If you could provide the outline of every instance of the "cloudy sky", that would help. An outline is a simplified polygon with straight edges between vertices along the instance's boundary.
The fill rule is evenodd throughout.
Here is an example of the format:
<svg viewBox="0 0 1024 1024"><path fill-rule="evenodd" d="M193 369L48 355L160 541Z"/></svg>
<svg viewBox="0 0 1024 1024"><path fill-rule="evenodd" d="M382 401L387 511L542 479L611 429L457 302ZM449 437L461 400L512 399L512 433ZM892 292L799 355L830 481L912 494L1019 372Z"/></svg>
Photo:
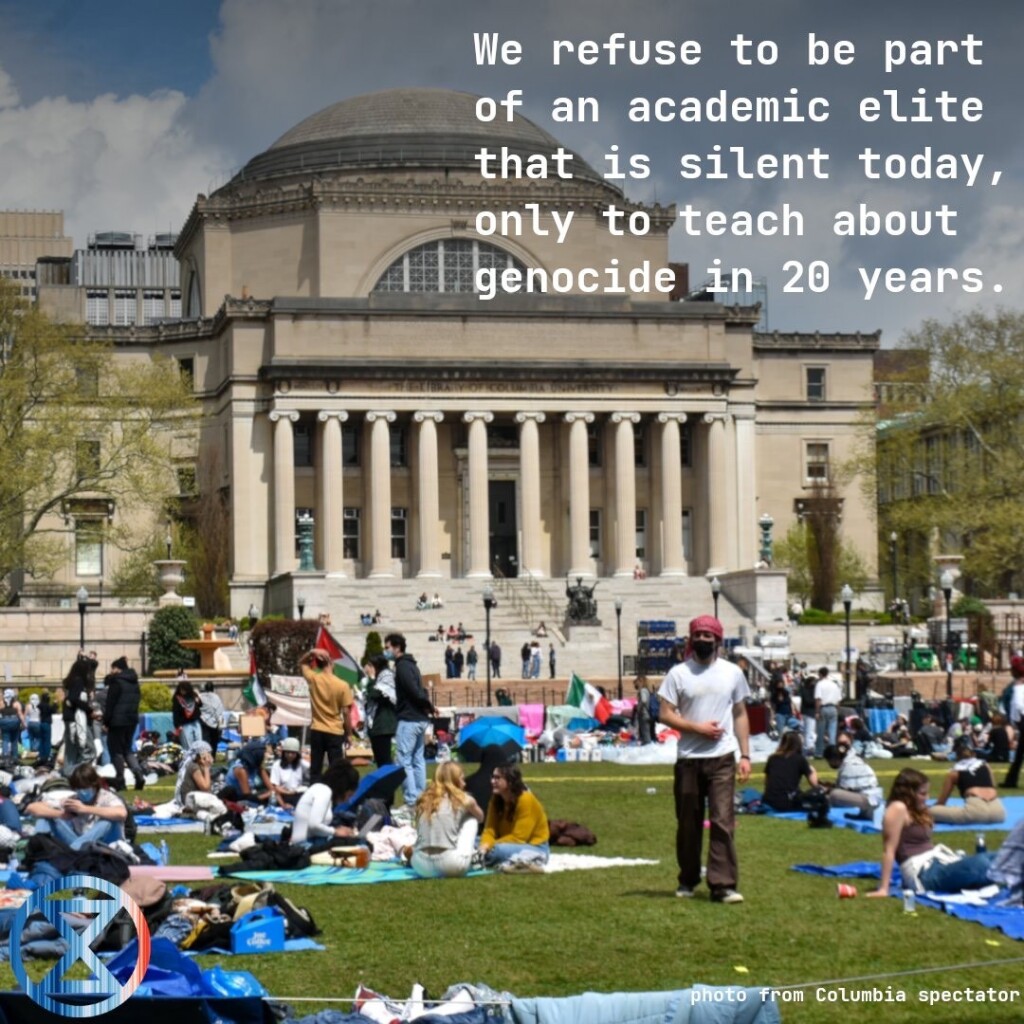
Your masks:
<svg viewBox="0 0 1024 1024"><path fill-rule="evenodd" d="M632 198L726 212L776 210L785 202L805 213L804 237L688 237L680 222L671 233L671 258L689 262L696 282L715 258L767 278L769 326L778 330L882 330L889 344L922 319L980 305L1020 306L1019 285L1024 267L1024 135L1019 104L1024 84L1024 15L1017 4L998 0L863 0L856 4L823 4L816 0L734 0L728 4L677 0L521 0L514 4L478 0L184 0L161 6L128 0L83 4L77 0L0 1L0 175L5 209L64 209L68 231L80 246L92 230L119 229L147 234L180 228L197 193L209 192L298 121L338 100L378 89L416 85L448 87L497 96L523 88L525 113L601 169L609 146L651 156L651 177L625 185ZM824 124L634 124L626 116L632 97L707 97L726 89L729 96L825 96L831 115ZM604 40L618 30L637 40L699 40L704 55L697 66L551 66L551 39ZM716 147L742 146L749 156L809 153L815 146L830 155L828 180L684 180L678 172L682 155L704 158ZM878 212L957 210L946 235L934 220L928 236L842 238L833 231L834 214L863 204ZM857 157L866 148L903 157L951 154L956 179L866 180ZM518 67L478 68L474 62L472 33L493 31L522 42L526 56ZM859 101L896 89L899 114L906 114L922 88L931 123L895 123L886 115L872 125L858 118ZM944 50L945 65L883 67L885 40L959 43ZM564 95L594 95L602 106L598 124L556 126L550 120L551 100ZM783 269L789 260L828 263L830 288L819 295L783 290L796 271ZM807 67L807 35L855 44L852 66ZM921 268L917 289L866 298L863 274ZM778 44L777 63L740 67L729 41L737 34ZM968 96L982 100L982 120L943 122L933 98L944 90L960 104ZM964 268L978 268L983 290L968 295L960 285ZM983 156L976 184L968 186L964 164ZM937 267L953 268L943 293L934 290Z"/></svg>

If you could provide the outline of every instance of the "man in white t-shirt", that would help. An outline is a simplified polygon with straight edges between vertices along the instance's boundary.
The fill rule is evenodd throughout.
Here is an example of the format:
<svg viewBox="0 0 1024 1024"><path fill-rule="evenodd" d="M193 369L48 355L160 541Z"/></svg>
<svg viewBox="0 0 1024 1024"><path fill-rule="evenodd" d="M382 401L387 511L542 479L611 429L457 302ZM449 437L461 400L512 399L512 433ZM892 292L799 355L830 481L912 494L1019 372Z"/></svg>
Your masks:
<svg viewBox="0 0 1024 1024"><path fill-rule="evenodd" d="M1010 723L1016 732L1017 744L1012 764L1001 786L1005 788L1018 788L1022 763L1024 759L1024 704L1024 658L1018 655L1011 658L1011 673L1012 679L1004 708Z"/></svg>
<svg viewBox="0 0 1024 1024"><path fill-rule="evenodd" d="M842 695L842 688L831 677L829 670L825 665L818 670L819 679L814 691L817 722L817 731L815 757L822 757L825 745L835 746L838 729L838 710Z"/></svg>
<svg viewBox="0 0 1024 1024"><path fill-rule="evenodd" d="M750 776L749 729L745 700L751 692L740 668L716 656L724 633L720 622L712 616L701 616L691 621L689 629L689 656L670 670L659 688L660 722L680 732L674 784L675 811L677 819L676 852L679 869L677 897L692 897L701 877L701 856L705 817L711 821L706 879L713 901L732 904L744 901L738 890L738 866L734 840L735 819L734 802L736 775L744 783Z"/></svg>

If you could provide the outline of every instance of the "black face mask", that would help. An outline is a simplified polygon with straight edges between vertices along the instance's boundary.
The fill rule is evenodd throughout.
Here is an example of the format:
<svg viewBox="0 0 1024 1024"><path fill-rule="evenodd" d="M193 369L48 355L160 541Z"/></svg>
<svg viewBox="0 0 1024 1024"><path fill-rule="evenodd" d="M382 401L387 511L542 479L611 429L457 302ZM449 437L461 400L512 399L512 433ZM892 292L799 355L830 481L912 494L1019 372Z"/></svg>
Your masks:
<svg viewBox="0 0 1024 1024"><path fill-rule="evenodd" d="M692 649L697 657L702 660L708 660L714 653L715 649L715 645L714 641L696 640L691 642Z"/></svg>

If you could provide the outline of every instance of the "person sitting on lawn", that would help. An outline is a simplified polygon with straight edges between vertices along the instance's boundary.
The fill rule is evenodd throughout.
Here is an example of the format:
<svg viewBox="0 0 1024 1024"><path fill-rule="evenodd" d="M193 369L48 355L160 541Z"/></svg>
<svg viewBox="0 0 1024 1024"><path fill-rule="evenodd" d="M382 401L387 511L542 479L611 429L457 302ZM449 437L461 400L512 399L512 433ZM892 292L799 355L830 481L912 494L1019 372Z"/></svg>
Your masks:
<svg viewBox="0 0 1024 1024"><path fill-rule="evenodd" d="M298 738L290 737L281 742L279 758L271 765L270 780L274 798L281 805L294 806L306 788L305 781L305 768L301 759L301 744Z"/></svg>
<svg viewBox="0 0 1024 1024"><path fill-rule="evenodd" d="M50 834L73 850L79 850L91 841L111 844L124 838L124 826L127 816L127 807L117 795L104 787L101 778L91 763L77 765L69 779L71 793L65 790L52 790L27 806L26 814L37 817L36 832Z"/></svg>
<svg viewBox="0 0 1024 1024"><path fill-rule="evenodd" d="M527 789L518 766L506 764L495 767L491 779L492 794L479 849L483 855L484 863L490 866L501 865L501 871L542 871L550 856L548 820L543 807L534 795Z"/></svg>
<svg viewBox="0 0 1024 1024"><path fill-rule="evenodd" d="M224 801L259 804L267 802L273 790L269 774L264 766L265 744L263 740L254 740L247 743L239 750L238 757L229 768L226 784L220 792L220 798Z"/></svg>
<svg viewBox="0 0 1024 1024"><path fill-rule="evenodd" d="M944 779L936 804L929 809L934 822L953 824L977 824L1000 823L1006 820L1005 809L998 796L991 770L986 762L976 756L969 737L961 736L954 745L954 754L957 760ZM962 807L945 806L955 786L964 802Z"/></svg>
<svg viewBox="0 0 1024 1024"><path fill-rule="evenodd" d="M332 822L334 807L348 800L359 785L359 773L346 757L335 759L318 781L311 785L301 796L295 808L295 814L289 841L292 845L305 844L313 849L327 847L334 838L354 836L354 830L347 826L334 826Z"/></svg>
<svg viewBox="0 0 1024 1024"><path fill-rule="evenodd" d="M765 784L763 802L772 809L781 812L805 809L804 796L800 790L800 780L806 777L813 790L818 788L818 776L803 752L803 741L800 732L793 730L784 733L777 749L769 758L765 766Z"/></svg>
<svg viewBox="0 0 1024 1024"><path fill-rule="evenodd" d="M485 816L475 799L466 792L466 784L461 765L451 760L438 766L433 780L419 797L416 804L416 818L417 840L411 850L410 865L417 875L424 878L461 877L467 873L471 865L478 828Z"/></svg>
<svg viewBox="0 0 1024 1024"><path fill-rule="evenodd" d="M900 771L893 783L883 821L883 854L880 883L877 889L867 894L870 898L889 895L894 865L899 864L903 887L922 892L959 892L965 889L981 888L989 884L988 871L993 858L988 852L966 857L949 856L936 849L932 841L933 819L927 807L929 792L929 778L915 769L907 768Z"/></svg>
<svg viewBox="0 0 1024 1024"><path fill-rule="evenodd" d="M869 820L873 818L875 806L881 802L881 789L874 771L852 748L852 736L842 731L837 738L837 743L825 749L824 756L829 766L838 772L834 784L824 783L823 787L827 789L830 806L840 808L855 808L859 811L858 818Z"/></svg>

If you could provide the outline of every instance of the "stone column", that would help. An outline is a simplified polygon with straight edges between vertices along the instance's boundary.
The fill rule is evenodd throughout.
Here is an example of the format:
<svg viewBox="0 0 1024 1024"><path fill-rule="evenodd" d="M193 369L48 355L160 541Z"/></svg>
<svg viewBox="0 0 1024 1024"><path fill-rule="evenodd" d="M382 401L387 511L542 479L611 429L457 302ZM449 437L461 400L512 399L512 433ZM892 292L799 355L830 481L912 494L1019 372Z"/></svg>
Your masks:
<svg viewBox="0 0 1024 1024"><path fill-rule="evenodd" d="M639 413L616 412L611 415L611 422L616 425L615 436L615 506L616 512L615 577L633 577L636 560L636 501L634 424L640 423Z"/></svg>
<svg viewBox="0 0 1024 1024"><path fill-rule="evenodd" d="M544 576L541 566L541 508L540 465L538 425L546 420L544 412L521 412L516 415L516 421L520 426L520 468L522 549L518 575Z"/></svg>
<svg viewBox="0 0 1024 1024"><path fill-rule="evenodd" d="M702 419L707 426L707 452L706 513L708 524L709 552L709 564L705 574L716 575L725 572L728 568L726 559L728 518L727 514L726 457L725 435L728 417L727 413L706 413Z"/></svg>
<svg viewBox="0 0 1024 1024"><path fill-rule="evenodd" d="M284 411L275 409L268 414L273 425L273 446L274 460L273 473L274 495L273 513L274 521L274 551L273 574L278 575L293 571L296 565L294 550L295 540L295 514L293 424L299 420L298 411Z"/></svg>
<svg viewBox="0 0 1024 1024"><path fill-rule="evenodd" d="M590 509L587 425L594 422L594 414L589 412L569 412L564 415L564 421L570 425L569 442L569 508L570 530L570 576L592 576L589 548L589 515Z"/></svg>
<svg viewBox="0 0 1024 1024"><path fill-rule="evenodd" d="M419 569L417 576L423 578L441 578L440 541L439 485L437 424L443 421L443 413L431 410L414 412L413 421L419 424L417 469L419 497L418 517L419 539Z"/></svg>
<svg viewBox="0 0 1024 1024"><path fill-rule="evenodd" d="M318 413L318 420L321 424L320 471L317 482L318 488L318 517L322 547L320 562L327 574L344 577L343 560L343 466L342 425L349 418L346 411L325 410Z"/></svg>
<svg viewBox="0 0 1024 1024"><path fill-rule="evenodd" d="M394 576L391 555L391 480L389 424L395 422L396 414L391 411L372 411L366 413L366 422L371 425L370 451L370 471L365 492L369 495L371 540L369 571L367 575L371 578L386 578Z"/></svg>
<svg viewBox="0 0 1024 1024"><path fill-rule="evenodd" d="M758 537L756 503L756 477L754 419L752 410L749 415L735 415L735 464L737 495L737 568L752 569L758 561Z"/></svg>
<svg viewBox="0 0 1024 1024"><path fill-rule="evenodd" d="M681 455L680 425L686 422L686 413L660 413L657 418L662 427L661 436L661 467L662 557L660 575L668 577L682 576L686 574L682 534Z"/></svg>
<svg viewBox="0 0 1024 1024"><path fill-rule="evenodd" d="M493 414L489 412L466 412L462 418L469 426L468 448L469 532L469 562L466 578L490 578L492 574L490 568L488 467L488 442L486 424L493 422Z"/></svg>

